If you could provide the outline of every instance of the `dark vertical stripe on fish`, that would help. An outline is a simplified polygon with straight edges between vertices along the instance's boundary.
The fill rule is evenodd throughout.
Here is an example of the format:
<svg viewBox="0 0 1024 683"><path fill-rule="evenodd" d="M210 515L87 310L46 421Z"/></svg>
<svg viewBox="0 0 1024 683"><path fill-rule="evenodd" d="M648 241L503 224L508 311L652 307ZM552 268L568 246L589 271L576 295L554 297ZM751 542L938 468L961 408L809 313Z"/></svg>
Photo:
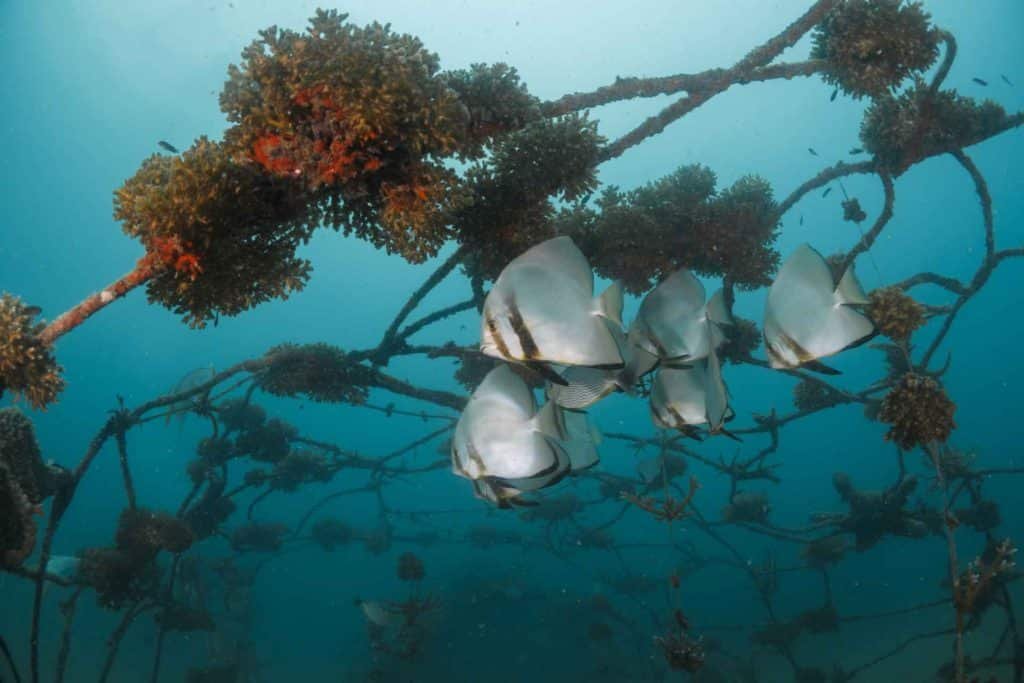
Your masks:
<svg viewBox="0 0 1024 683"><path fill-rule="evenodd" d="M507 359L512 359L510 352L499 331L497 323L493 318L487 316L486 323L488 328L500 354Z"/></svg>
<svg viewBox="0 0 1024 683"><path fill-rule="evenodd" d="M525 360L540 360L540 354L539 350L527 327L517 306L514 302L510 302L509 313L509 321L513 331L519 340L521 349Z"/></svg>

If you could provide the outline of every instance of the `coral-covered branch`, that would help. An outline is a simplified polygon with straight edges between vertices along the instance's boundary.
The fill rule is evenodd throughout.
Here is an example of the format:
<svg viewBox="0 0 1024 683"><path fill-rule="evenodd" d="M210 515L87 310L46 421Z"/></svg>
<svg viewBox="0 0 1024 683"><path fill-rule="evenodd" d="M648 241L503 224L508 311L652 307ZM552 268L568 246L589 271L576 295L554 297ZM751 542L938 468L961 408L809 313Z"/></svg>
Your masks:
<svg viewBox="0 0 1024 683"><path fill-rule="evenodd" d="M114 301L125 296L128 292L145 283L155 274L157 268L149 261L143 258L134 269L99 292L93 294L49 323L40 335L40 339L47 344L51 344L63 335L77 327L90 317Z"/></svg>

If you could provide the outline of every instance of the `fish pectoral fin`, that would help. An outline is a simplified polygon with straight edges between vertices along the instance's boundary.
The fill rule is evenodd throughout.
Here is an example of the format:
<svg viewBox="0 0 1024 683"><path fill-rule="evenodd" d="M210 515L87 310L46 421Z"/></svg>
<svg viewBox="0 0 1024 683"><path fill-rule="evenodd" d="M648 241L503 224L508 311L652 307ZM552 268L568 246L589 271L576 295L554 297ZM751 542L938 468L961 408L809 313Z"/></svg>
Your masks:
<svg viewBox="0 0 1024 683"><path fill-rule="evenodd" d="M744 441L735 434L724 428L719 428L716 433L721 434L737 442L741 443Z"/></svg>
<svg viewBox="0 0 1024 683"><path fill-rule="evenodd" d="M545 380L554 384L568 387L570 383L550 367L544 363L540 362L527 362L522 365L534 371Z"/></svg>

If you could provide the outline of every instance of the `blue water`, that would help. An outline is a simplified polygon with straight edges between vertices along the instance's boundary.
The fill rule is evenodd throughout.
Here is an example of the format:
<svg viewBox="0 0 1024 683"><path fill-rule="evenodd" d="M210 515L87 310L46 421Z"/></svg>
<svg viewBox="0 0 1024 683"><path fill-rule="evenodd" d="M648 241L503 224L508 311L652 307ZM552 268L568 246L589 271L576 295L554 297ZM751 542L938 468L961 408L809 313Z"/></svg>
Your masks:
<svg viewBox="0 0 1024 683"><path fill-rule="evenodd" d="M620 553L565 547L563 558L536 547L474 548L462 539L471 527L496 526L541 539L546 527L473 499L468 483L444 470L387 482L383 498L395 510L436 512L419 518L393 516L395 535L434 530L442 539L427 548L398 542L378 556L355 543L330 553L303 544L269 560L254 585L248 639L265 681L363 680L372 660L365 619L353 599L403 600L411 589L394 575L397 556L412 549L427 566L421 590L442 602L421 659L411 666L392 662L384 681L494 681L673 680L652 640L671 621L667 577L680 559L665 544L667 528L633 509L611 528ZM111 194L164 139L184 149L199 134L217 138L227 127L216 101L228 66L266 25L301 28L318 4L276 0L36 3L0 2L0 127L5 139L0 176L0 287L41 308L49 320L128 271L144 252L111 217ZM45 458L72 467L121 395L130 407L165 393L195 367L223 368L283 343L327 342L347 349L372 349L403 302L454 247L449 244L433 262L417 266L325 229L300 251L316 268L306 290L196 332L136 290L57 342L57 354L68 384L58 403L45 412L30 411ZM376 20L420 37L446 70L502 61L515 65L532 94L544 100L610 83L618 76L657 76L730 65L805 11L807 0L671 3L352 1L342 8L357 25ZM829 97L832 88L813 77L735 87L600 169L599 181L631 189L691 162L711 166L722 189L749 172L765 176L779 199L854 147L865 101ZM942 348L953 354L944 384L958 406L953 444L976 451L980 467L1022 468L1024 365L1020 360L1022 261L1008 260L965 308ZM896 180L895 217L857 271L869 291L926 269L968 280L982 255L982 222L974 185L949 156L927 160ZM895 448L881 439L885 429L855 406L837 408L783 428L778 485L758 481L751 489L770 494L773 522L788 529L804 526L811 512L844 510L830 482L834 471L849 472L860 489L883 488L897 476ZM927 0L934 22L956 34L960 53L945 85L972 97L996 99L1010 114L1024 108L1023 4L1015 0ZM938 599L947 594L946 544L936 536L914 541L890 536L865 554L852 553L829 574L839 614L866 614ZM738 680L736 661L752 657L764 681L793 680L793 669L773 651L751 645L748 627L768 621L763 605L744 572L714 564L683 579L679 595L694 632L723 643L703 680ZM371 456L388 454L440 425L409 417L257 394L255 401L311 438ZM174 511L190 487L182 468L209 427L193 416L182 423L157 421L128 433L139 503ZM952 624L952 607L942 606L908 616L844 624L836 634L804 636L794 650L803 666L857 667L912 635ZM109 543L125 503L115 451L109 444L86 476L53 544L55 555ZM990 184L999 249L1024 243L1024 203L1020 191L1024 138L1017 128L967 150ZM841 221L837 195L812 192L783 217L777 248L784 256L805 241L828 255L859 240L857 228ZM751 425L751 413L790 412L792 379L754 366L725 367L739 426ZM67 681L94 680L120 614L100 609L87 591L79 603ZM31 588L24 579L0 574L0 628L26 677ZM928 680L950 655L948 638L918 642L857 680ZM331 482L268 498L256 516L292 525L322 495L365 482L365 473L342 473ZM148 681L156 630L150 615L141 616L123 643L110 681ZM654 436L645 402L616 394L590 411L600 430ZM183 680L187 670L209 662L212 635L168 634L161 680ZM774 604L782 619L821 604L821 577L811 570L782 573ZM613 140L672 101L661 96L593 109L602 134ZM394 359L386 371L418 385L460 393L451 360ZM1003 504L998 537L1024 538L1019 473L985 482L986 497ZM770 549L781 568L800 564L799 546L727 526L721 530L745 558L759 563ZM861 347L834 359L843 387L860 389L881 373L880 353ZM51 588L43 600L42 680L50 680L60 637L62 589ZM476 345L477 315L468 311L418 335L417 343ZM362 531L381 524L372 494L341 498L326 510ZM695 502L714 520L728 495L728 480L694 461L690 469L703 483ZM599 469L633 477L636 459L629 443L605 439ZM739 443L716 437L694 448L709 458L751 455L768 443L759 435ZM425 298L420 314L466 298L469 281L455 273ZM624 566L659 582L654 590L632 597L614 593L602 579L622 574ZM873 221L883 202L877 176L843 179ZM967 640L969 653L983 657L994 645L1005 618L992 613ZM684 520L670 532L712 558L727 557L723 548ZM369 403L409 410L448 411L375 390ZM760 322L763 290L738 296L735 313ZM632 626L620 627L591 608L594 594L605 595ZM593 527L620 509L610 502L587 507L576 522ZM547 493L595 500L593 483L566 481ZM224 540L213 537L190 552L210 561L231 553ZM906 462L922 478L918 493L935 502L922 456L914 451ZM438 439L407 454L410 467L437 460ZM961 566L981 549L980 535L959 532ZM593 620L609 623L615 635L608 641L591 642L586 629ZM913 292L931 304L952 301L945 292L924 287ZM811 46L807 36L779 59L804 60ZM1005 667L988 671L1000 681L1015 680ZM932 324L918 333L922 346L936 330ZM560 522L559 534L572 535L575 522ZM252 499L243 495L231 528ZM1019 617L1021 588L1010 584ZM639 301L628 299L625 318L630 319Z"/></svg>

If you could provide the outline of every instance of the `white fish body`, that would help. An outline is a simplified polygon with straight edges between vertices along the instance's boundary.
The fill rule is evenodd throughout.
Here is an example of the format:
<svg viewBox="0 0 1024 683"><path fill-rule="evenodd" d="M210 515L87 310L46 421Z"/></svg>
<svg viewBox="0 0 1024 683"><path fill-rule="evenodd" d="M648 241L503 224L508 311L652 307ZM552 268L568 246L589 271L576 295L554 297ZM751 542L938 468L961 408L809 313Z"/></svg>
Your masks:
<svg viewBox="0 0 1024 683"><path fill-rule="evenodd" d="M388 627L400 625L403 621L404 617L402 613L379 602L359 600L358 604L367 620L376 625L382 627Z"/></svg>
<svg viewBox="0 0 1024 683"><path fill-rule="evenodd" d="M572 366L621 367L625 364L612 330L621 327L622 286L614 282L600 297L594 298L592 272L586 259L569 237L562 236L536 245L509 263L499 276L484 303L481 321L481 351L489 356L517 362L544 362Z"/></svg>
<svg viewBox="0 0 1024 683"><path fill-rule="evenodd" d="M563 440L564 428L560 426L561 412L556 403L549 402L538 412L532 393L521 378L504 364L490 372L472 395L457 424L452 442L452 467L456 474L475 481L486 481L490 487L476 486L477 492L490 500L516 494L511 489L518 491L534 490L551 484L567 474L571 466L570 455Z"/></svg>
<svg viewBox="0 0 1024 683"><path fill-rule="evenodd" d="M705 302L705 290L699 280L688 270L684 268L673 273L646 296L630 330L631 335L642 349L664 360L683 359L689 361L706 357L710 349L719 347L726 339L720 326L731 324L732 319L725 304L723 291L719 290Z"/></svg>
<svg viewBox="0 0 1024 683"><path fill-rule="evenodd" d="M765 309L764 334L767 354L772 368L793 368L817 359L836 354L871 337L876 332L873 323L849 304L867 304L868 300L851 267L846 271L837 286L827 262L817 251L805 244L798 247L782 266L769 291Z"/></svg>
<svg viewBox="0 0 1024 683"><path fill-rule="evenodd" d="M728 392L721 374L720 364L715 352L711 351L705 359L694 361L688 368L661 367L651 387L650 406L653 420L658 427L685 431L694 426L705 425L712 434L720 432L726 420L732 415L728 399Z"/></svg>

